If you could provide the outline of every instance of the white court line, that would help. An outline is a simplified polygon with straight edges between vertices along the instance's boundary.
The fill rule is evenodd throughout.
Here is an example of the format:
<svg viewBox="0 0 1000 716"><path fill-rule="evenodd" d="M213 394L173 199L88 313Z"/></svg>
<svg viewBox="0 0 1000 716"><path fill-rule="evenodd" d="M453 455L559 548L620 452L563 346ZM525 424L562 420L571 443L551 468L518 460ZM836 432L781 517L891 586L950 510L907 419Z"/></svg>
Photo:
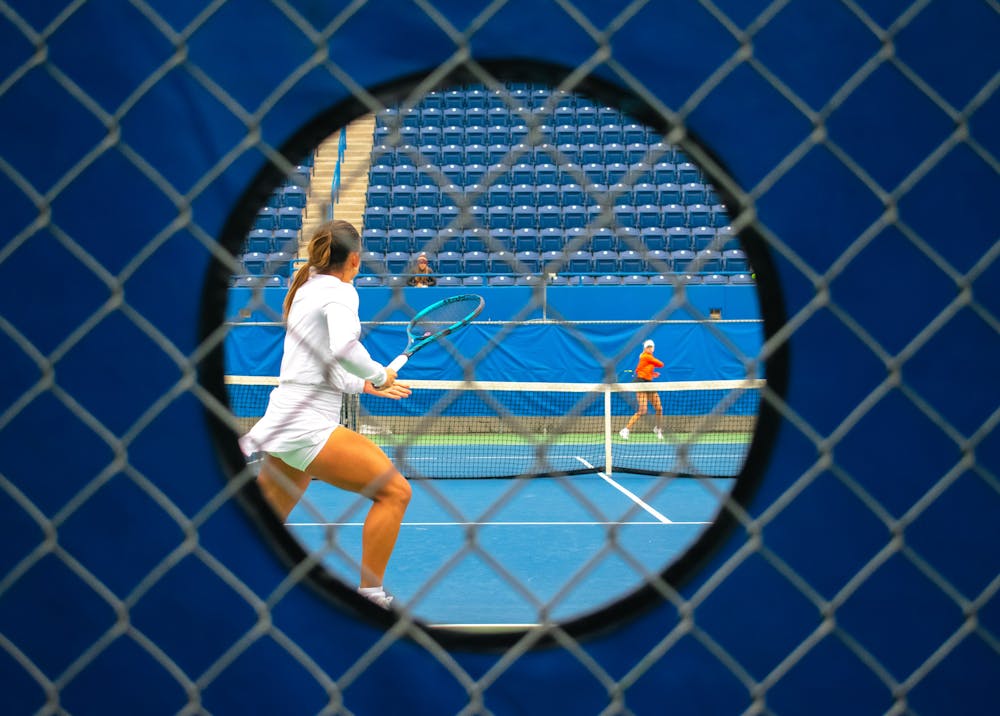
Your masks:
<svg viewBox="0 0 1000 716"><path fill-rule="evenodd" d="M624 526L658 526L666 524L675 525L706 525L712 523L704 521L672 521L664 517L657 521L631 521L627 522L615 521L610 522L586 521L563 522L547 521L476 522L403 522L402 527L469 526L605 526L609 525ZM364 522L286 522L285 527L362 527Z"/></svg>
<svg viewBox="0 0 1000 716"><path fill-rule="evenodd" d="M635 494L612 479L606 473L598 471L596 474L625 495L662 523L667 524L674 523L645 502ZM590 470L595 467L577 455L576 459Z"/></svg>

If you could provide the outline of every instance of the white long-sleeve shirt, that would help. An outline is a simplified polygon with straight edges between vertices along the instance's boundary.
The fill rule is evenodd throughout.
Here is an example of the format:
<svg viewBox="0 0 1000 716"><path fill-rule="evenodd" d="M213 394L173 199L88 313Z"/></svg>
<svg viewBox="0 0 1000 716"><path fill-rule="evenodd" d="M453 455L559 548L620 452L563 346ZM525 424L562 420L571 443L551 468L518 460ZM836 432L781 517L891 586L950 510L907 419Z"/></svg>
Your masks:
<svg viewBox="0 0 1000 716"><path fill-rule="evenodd" d="M384 383L387 377L385 367L374 360L360 342L361 327L358 315L359 299L355 287L333 276L315 273L298 289L289 311L284 342L284 352L280 369L280 382L284 384L319 386L347 393L361 393L366 379L377 385Z"/></svg>

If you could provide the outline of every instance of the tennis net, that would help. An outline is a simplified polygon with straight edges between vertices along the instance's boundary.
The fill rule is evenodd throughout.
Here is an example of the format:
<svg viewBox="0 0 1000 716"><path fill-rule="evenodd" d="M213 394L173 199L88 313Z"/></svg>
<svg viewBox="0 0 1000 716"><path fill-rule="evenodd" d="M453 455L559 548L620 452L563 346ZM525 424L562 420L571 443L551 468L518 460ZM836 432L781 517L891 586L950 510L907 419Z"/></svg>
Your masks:
<svg viewBox="0 0 1000 716"><path fill-rule="evenodd" d="M437 381L405 381L414 390L409 398L397 401L370 395L346 396L340 422L377 442L409 478L514 478L618 471L671 476L733 477L741 472L755 429L763 380L750 380L601 384ZM232 411L244 433L262 416L278 379L227 375L226 382ZM626 440L619 433L638 408L641 392L646 392L647 412L635 422ZM662 405L662 417L656 417L654 393Z"/></svg>

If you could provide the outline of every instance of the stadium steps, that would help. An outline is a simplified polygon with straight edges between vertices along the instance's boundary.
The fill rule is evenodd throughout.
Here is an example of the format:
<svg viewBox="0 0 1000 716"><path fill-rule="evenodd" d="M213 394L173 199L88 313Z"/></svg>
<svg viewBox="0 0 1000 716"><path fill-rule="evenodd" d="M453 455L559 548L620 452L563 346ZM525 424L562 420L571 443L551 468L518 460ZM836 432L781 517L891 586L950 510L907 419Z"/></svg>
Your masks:
<svg viewBox="0 0 1000 716"><path fill-rule="evenodd" d="M335 207L335 218L347 220L361 231L363 222L375 122L374 115L366 115L352 122L346 127L347 139L345 153L341 169L341 184L339 200ZM337 160L340 135L340 130L323 141L315 152L314 167L300 241L300 256L304 256L305 244L315 227L325 220L329 195Z"/></svg>

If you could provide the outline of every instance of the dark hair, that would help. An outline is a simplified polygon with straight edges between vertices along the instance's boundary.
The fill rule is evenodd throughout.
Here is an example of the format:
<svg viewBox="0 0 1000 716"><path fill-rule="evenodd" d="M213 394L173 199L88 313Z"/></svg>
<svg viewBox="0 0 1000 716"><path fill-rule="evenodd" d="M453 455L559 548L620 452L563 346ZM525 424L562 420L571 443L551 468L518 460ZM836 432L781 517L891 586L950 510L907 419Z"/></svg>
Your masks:
<svg viewBox="0 0 1000 716"><path fill-rule="evenodd" d="M283 312L286 319L296 292L308 279L312 271L323 273L342 267L351 253L358 253L361 249L361 240L357 229L349 222L342 220L334 220L322 224L316 228L309 242L307 262L298 268L290 284L283 306Z"/></svg>

